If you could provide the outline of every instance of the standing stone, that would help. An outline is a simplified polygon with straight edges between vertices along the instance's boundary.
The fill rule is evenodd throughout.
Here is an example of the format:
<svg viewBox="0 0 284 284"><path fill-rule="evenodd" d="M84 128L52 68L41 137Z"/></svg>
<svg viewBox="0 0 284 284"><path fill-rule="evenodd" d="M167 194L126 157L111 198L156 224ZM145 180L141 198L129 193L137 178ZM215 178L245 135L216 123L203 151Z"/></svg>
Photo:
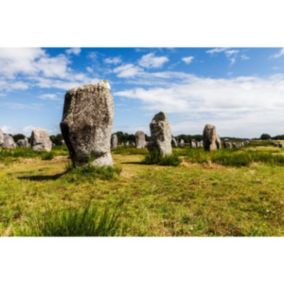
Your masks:
<svg viewBox="0 0 284 284"><path fill-rule="evenodd" d="M172 136L170 126L168 120L164 112L159 112L159 113L155 115L150 124L151 141L147 144L147 147L150 152L158 152L161 157L164 157L172 154L172 148L171 144Z"/></svg>
<svg viewBox="0 0 284 284"><path fill-rule="evenodd" d="M224 148L227 149L232 149L233 148L232 143L228 141L224 141Z"/></svg>
<svg viewBox="0 0 284 284"><path fill-rule="evenodd" d="M185 145L184 139L180 139L179 145L180 147L184 147Z"/></svg>
<svg viewBox="0 0 284 284"><path fill-rule="evenodd" d="M178 143L175 137L173 135L172 138L172 142L171 140L172 146L173 147L175 148L178 147Z"/></svg>
<svg viewBox="0 0 284 284"><path fill-rule="evenodd" d="M212 125L208 124L206 125L205 126L203 132L203 142L204 150L209 151L216 150L221 148L221 141L216 131L216 127Z"/></svg>
<svg viewBox="0 0 284 284"><path fill-rule="evenodd" d="M81 87L72 89L67 92L65 96L64 108L62 121L60 125L63 137L67 146L74 165L83 165L90 162L93 166L112 166L113 163L110 149L111 137L114 113L114 107L113 98L111 94L111 89L108 81L100 81L99 83L81 86Z"/></svg>
<svg viewBox="0 0 284 284"><path fill-rule="evenodd" d="M27 138L23 138L25 139L20 139L17 141L17 145L20 147L25 148L29 148L30 146L30 144Z"/></svg>
<svg viewBox="0 0 284 284"><path fill-rule="evenodd" d="M2 147L6 149L13 149L17 147L17 145L14 140L13 138L14 137L8 134L3 134L4 137Z"/></svg>
<svg viewBox="0 0 284 284"><path fill-rule="evenodd" d="M33 150L36 151L45 151L50 152L52 148L52 142L47 132L43 129L39 128L34 128L31 135L31 145Z"/></svg>
<svg viewBox="0 0 284 284"><path fill-rule="evenodd" d="M195 140L191 140L190 143L190 147L193 148L197 148L197 142Z"/></svg>
<svg viewBox="0 0 284 284"><path fill-rule="evenodd" d="M3 145L4 141L4 134L2 130L0 128L0 147Z"/></svg>
<svg viewBox="0 0 284 284"><path fill-rule="evenodd" d="M118 145L118 138L116 134L112 134L111 139L111 147L112 149L116 149Z"/></svg>
<svg viewBox="0 0 284 284"><path fill-rule="evenodd" d="M146 142L145 133L142 131L137 131L135 134L135 141L136 147L137 149L141 149L145 148L146 144Z"/></svg>

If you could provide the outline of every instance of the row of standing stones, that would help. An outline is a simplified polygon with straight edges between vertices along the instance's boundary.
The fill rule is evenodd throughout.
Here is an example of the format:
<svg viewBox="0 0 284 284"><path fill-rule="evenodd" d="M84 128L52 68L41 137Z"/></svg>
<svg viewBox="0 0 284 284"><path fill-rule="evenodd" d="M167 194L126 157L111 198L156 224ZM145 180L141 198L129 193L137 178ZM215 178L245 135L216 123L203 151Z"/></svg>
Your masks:
<svg viewBox="0 0 284 284"><path fill-rule="evenodd" d="M60 124L61 131L72 161L74 166L78 166L90 163L94 166L98 167L107 166L112 166L113 162L111 152L111 148L116 148L118 144L118 139L117 135L112 135L112 130L114 115L114 104L110 86L108 81L104 80L96 84L90 84L68 90L65 96L63 114L62 120ZM185 146L183 139L178 143L172 134L169 122L165 113L160 112L155 115L150 123L150 141L147 142L143 131L137 131L135 135L136 141L136 148L141 149L146 147L151 152L158 152L162 158L172 154L172 147ZM51 151L52 147L52 143L47 132L41 128L37 128L32 131L30 143L27 138L19 140L16 145L12 136L4 133L0 130L0 145L2 148L29 147L36 151ZM213 151L221 148L221 141L216 131L215 125L206 124L203 133L203 141L196 141L192 140L190 144L192 148L202 147L207 151ZM234 145L230 142L224 142L225 148L233 148Z"/></svg>
<svg viewBox="0 0 284 284"><path fill-rule="evenodd" d="M94 166L98 167L105 166L112 166L113 162L111 154L111 148L116 148L118 144L118 139L116 135L112 135L112 130L114 115L114 104L110 86L108 81L101 81L97 84L91 84L69 90L65 96L63 116L60 126L62 134L74 166L79 166L89 163ZM145 134L141 131L137 131L135 136L136 138L136 147L141 149L147 147L150 152L158 152L162 158L172 154L172 144L177 143L173 138L169 122L164 112L160 112L155 115L150 123L150 141L146 143ZM221 140L217 134L215 126L209 124L205 126L203 133L203 146L205 150L210 151L221 148Z"/></svg>
<svg viewBox="0 0 284 284"><path fill-rule="evenodd" d="M48 134L45 130L38 128L36 128L32 130L32 132L30 141L26 138L17 140L17 144L14 140L13 136L5 133L0 129L0 147L7 149L13 149L17 147L28 148L32 147L31 148L35 151L45 151L50 152L52 148L52 142Z"/></svg>

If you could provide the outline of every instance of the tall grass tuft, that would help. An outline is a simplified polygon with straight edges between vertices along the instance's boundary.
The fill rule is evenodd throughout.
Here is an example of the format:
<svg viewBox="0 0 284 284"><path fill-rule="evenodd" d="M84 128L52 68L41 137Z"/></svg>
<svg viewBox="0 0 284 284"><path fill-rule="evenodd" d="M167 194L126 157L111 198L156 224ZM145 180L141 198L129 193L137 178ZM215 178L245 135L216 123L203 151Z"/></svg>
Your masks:
<svg viewBox="0 0 284 284"><path fill-rule="evenodd" d="M109 166L105 167L95 167L89 164L88 165L73 167L69 165L67 169L67 173L65 177L66 178L71 182L77 181L79 182L83 180L94 180L98 178L101 179L106 180L110 180L118 176L121 172L121 168L116 166L114 167Z"/></svg>
<svg viewBox="0 0 284 284"><path fill-rule="evenodd" d="M74 208L72 209L50 210L42 215L38 215L30 219L27 223L25 227L17 231L15 235L24 236L100 236L110 236L121 235L123 232L123 228L119 221L120 210L118 212L118 206L112 210L108 209L100 210L94 206L89 205L82 209Z"/></svg>
<svg viewBox="0 0 284 284"><path fill-rule="evenodd" d="M44 160L52 160L54 157L54 153L52 152L44 152L43 154L42 152L41 159Z"/></svg>
<svg viewBox="0 0 284 284"><path fill-rule="evenodd" d="M152 151L147 154L142 162L142 163L147 164L155 164L167 166L178 166L181 162L180 158L175 154L167 155L163 157L161 155L158 151Z"/></svg>

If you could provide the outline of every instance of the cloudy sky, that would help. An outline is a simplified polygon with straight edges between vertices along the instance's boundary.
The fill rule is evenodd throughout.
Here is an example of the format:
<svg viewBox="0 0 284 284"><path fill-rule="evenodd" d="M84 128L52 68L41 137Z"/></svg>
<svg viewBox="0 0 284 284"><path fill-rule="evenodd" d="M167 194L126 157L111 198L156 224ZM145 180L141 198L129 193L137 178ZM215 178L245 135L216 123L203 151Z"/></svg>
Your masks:
<svg viewBox="0 0 284 284"><path fill-rule="evenodd" d="M23 132L28 135L33 127L43 127L51 133L58 133L61 118L65 92L69 89L83 84L94 83L101 79L106 79L110 81L115 102L115 116L114 131L120 130L134 133L137 129L147 131L151 118L159 111L167 112L174 134L200 134L206 122L215 124L221 136L257 137L265 131L273 135L284 133L284 48L148 48L50 48L8 49L0 48L0 128L9 133Z"/></svg>

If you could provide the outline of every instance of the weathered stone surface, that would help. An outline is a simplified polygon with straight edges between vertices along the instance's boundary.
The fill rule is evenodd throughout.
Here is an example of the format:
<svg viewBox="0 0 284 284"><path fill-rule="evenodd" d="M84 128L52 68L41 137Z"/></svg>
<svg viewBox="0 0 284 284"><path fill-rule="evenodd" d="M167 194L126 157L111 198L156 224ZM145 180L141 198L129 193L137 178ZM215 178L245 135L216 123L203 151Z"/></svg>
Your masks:
<svg viewBox="0 0 284 284"><path fill-rule="evenodd" d="M6 149L13 149L17 147L17 146L12 136L8 134L3 134L3 138L4 136L2 147Z"/></svg>
<svg viewBox="0 0 284 284"><path fill-rule="evenodd" d="M163 157L172 154L172 148L171 143L172 139L172 135L170 127L169 122L164 112L159 112L159 113L155 115L150 124L151 141L147 144L147 147L150 152L157 152Z"/></svg>
<svg viewBox="0 0 284 284"><path fill-rule="evenodd" d="M63 137L67 146L74 165L82 165L89 162L94 166L111 166L113 163L110 149L112 128L114 113L114 104L110 86L107 81L101 81L97 84L85 85L81 87L72 89L67 92L65 96L64 108L62 121L60 125Z"/></svg>
<svg viewBox="0 0 284 284"><path fill-rule="evenodd" d="M178 147L178 143L175 137L173 135L172 138L172 142L171 140L172 146L172 147L176 147L174 148Z"/></svg>
<svg viewBox="0 0 284 284"><path fill-rule="evenodd" d="M112 149L116 149L118 145L118 138L116 134L112 134L111 139L111 147Z"/></svg>
<svg viewBox="0 0 284 284"><path fill-rule="evenodd" d="M146 142L145 133L142 131L137 131L135 134L135 141L136 147L137 149L141 149L145 148L146 144Z"/></svg>
<svg viewBox="0 0 284 284"><path fill-rule="evenodd" d="M30 144L27 138L23 138L25 139L20 139L17 141L17 145L20 147L25 148L29 148L30 146Z"/></svg>
<svg viewBox="0 0 284 284"><path fill-rule="evenodd" d="M0 147L3 145L4 141L4 133L0 128Z"/></svg>
<svg viewBox="0 0 284 284"><path fill-rule="evenodd" d="M216 150L221 148L221 141L216 131L216 127L214 125L206 124L203 131L203 142L204 150L209 151L211 151Z"/></svg>
<svg viewBox="0 0 284 284"><path fill-rule="evenodd" d="M45 151L50 152L52 148L52 142L47 132L43 129L39 128L36 128L32 130L31 139L31 145L33 150L36 151Z"/></svg>

